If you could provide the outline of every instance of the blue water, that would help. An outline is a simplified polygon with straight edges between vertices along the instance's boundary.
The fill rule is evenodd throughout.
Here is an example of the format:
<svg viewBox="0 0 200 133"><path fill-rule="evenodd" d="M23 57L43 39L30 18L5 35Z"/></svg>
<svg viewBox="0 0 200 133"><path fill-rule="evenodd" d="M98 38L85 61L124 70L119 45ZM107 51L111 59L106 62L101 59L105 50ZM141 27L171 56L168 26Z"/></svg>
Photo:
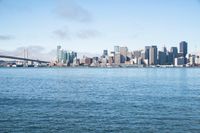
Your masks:
<svg viewBox="0 0 200 133"><path fill-rule="evenodd" d="M0 133L50 133L105 133L109 132L118 133L131 133L135 132L142 133L155 133L168 133L200 133L200 69L187 69L183 68L177 69L146 68L132 69L89 69L85 68L69 69L50 68L34 69L10 69L0 68Z"/></svg>

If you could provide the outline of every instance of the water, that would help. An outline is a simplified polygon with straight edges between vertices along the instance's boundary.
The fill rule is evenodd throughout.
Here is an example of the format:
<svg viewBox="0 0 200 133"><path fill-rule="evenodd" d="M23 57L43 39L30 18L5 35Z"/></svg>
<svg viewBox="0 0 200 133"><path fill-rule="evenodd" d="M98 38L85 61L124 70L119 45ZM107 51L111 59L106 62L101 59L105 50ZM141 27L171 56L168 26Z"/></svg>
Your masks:
<svg viewBox="0 0 200 133"><path fill-rule="evenodd" d="M200 69L159 69L155 68L125 69L89 69L85 68L71 69L50 69L46 68L38 69L10 69L0 68L0 133L8 132L21 133L23 132L32 133L92 133L96 132L103 133L109 132L118 133L146 132L150 133L152 132L163 133L167 132L184 133L200 133Z"/></svg>

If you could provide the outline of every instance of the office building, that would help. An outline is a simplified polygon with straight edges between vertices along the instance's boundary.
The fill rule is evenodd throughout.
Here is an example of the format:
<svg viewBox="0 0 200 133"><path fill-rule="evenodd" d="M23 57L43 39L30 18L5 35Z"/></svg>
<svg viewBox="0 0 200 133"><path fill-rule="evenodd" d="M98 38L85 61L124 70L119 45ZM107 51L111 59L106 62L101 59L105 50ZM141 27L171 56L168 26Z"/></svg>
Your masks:
<svg viewBox="0 0 200 133"><path fill-rule="evenodd" d="M183 40L180 44L180 50L179 48L180 51L179 52L183 54L183 57L187 57L186 56L188 52L188 43L184 41Z"/></svg>
<svg viewBox="0 0 200 133"><path fill-rule="evenodd" d="M185 63L186 64L187 64L187 60L186 56L188 52L188 43L184 41L183 40L180 44L180 51L179 52L183 55Z"/></svg>
<svg viewBox="0 0 200 133"><path fill-rule="evenodd" d="M69 65L74 62L73 61L76 57L77 59L77 53L72 51L68 51L61 49L61 46L57 46L57 62L60 63Z"/></svg>
<svg viewBox="0 0 200 133"><path fill-rule="evenodd" d="M167 52L167 64L169 65L173 65L174 63L174 59L176 58L173 57L173 53L171 52Z"/></svg>
<svg viewBox="0 0 200 133"><path fill-rule="evenodd" d="M176 58L178 54L178 48L176 47L171 47L170 51L173 55L173 58Z"/></svg>
<svg viewBox="0 0 200 133"><path fill-rule="evenodd" d="M114 51L116 54L120 52L120 46L114 46Z"/></svg>
<svg viewBox="0 0 200 133"><path fill-rule="evenodd" d="M142 53L142 51L140 50L136 50L138 51L133 51L133 54L134 58L140 58Z"/></svg>
<svg viewBox="0 0 200 133"><path fill-rule="evenodd" d="M170 60L173 60L173 64L175 64L175 58L179 57L178 56L178 48L176 47L171 47L170 52L172 55L171 54L172 58L171 56L172 59Z"/></svg>
<svg viewBox="0 0 200 133"><path fill-rule="evenodd" d="M103 50L103 56L106 57L108 56L108 50Z"/></svg>
<svg viewBox="0 0 200 133"><path fill-rule="evenodd" d="M149 58L149 65L157 65L157 46L152 46L150 47Z"/></svg>
<svg viewBox="0 0 200 133"><path fill-rule="evenodd" d="M175 66L184 66L185 64L185 62L184 57L177 57L179 58L175 58Z"/></svg>
<svg viewBox="0 0 200 133"><path fill-rule="evenodd" d="M158 61L159 65L166 65L166 53L162 51L159 51L158 56Z"/></svg>
<svg viewBox="0 0 200 133"><path fill-rule="evenodd" d="M115 64L117 65L121 64L121 57L120 53L116 53L118 54L115 54L114 59Z"/></svg>
<svg viewBox="0 0 200 133"><path fill-rule="evenodd" d="M148 59L149 60L150 47L151 46L146 46L145 49L145 59Z"/></svg>
<svg viewBox="0 0 200 133"><path fill-rule="evenodd" d="M120 51L121 59L121 63L125 63L127 61L127 57L128 49L127 47L120 47Z"/></svg>
<svg viewBox="0 0 200 133"><path fill-rule="evenodd" d="M164 45L163 50L164 51L162 52L167 53L167 49Z"/></svg>

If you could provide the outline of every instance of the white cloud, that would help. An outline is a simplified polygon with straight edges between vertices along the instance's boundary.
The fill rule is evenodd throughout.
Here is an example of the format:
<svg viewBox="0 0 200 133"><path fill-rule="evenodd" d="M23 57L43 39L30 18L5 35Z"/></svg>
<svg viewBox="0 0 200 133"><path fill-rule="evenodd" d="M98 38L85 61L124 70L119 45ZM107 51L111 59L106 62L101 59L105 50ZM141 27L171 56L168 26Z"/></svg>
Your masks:
<svg viewBox="0 0 200 133"><path fill-rule="evenodd" d="M92 17L91 13L86 9L82 7L73 1L69 0L66 1L62 0L57 1L59 2L58 5L55 10L56 14L61 17L66 19L75 21L80 22L88 22L92 21L93 18Z"/></svg>

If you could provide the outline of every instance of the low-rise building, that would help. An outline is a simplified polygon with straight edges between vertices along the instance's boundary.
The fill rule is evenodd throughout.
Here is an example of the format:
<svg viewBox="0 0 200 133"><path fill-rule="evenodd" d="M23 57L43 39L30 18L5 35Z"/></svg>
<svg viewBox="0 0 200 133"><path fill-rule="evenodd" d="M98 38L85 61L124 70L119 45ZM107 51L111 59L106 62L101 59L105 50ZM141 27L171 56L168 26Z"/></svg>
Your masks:
<svg viewBox="0 0 200 133"><path fill-rule="evenodd" d="M185 64L185 58L183 57L177 57L179 58L175 58L175 66L184 66Z"/></svg>

